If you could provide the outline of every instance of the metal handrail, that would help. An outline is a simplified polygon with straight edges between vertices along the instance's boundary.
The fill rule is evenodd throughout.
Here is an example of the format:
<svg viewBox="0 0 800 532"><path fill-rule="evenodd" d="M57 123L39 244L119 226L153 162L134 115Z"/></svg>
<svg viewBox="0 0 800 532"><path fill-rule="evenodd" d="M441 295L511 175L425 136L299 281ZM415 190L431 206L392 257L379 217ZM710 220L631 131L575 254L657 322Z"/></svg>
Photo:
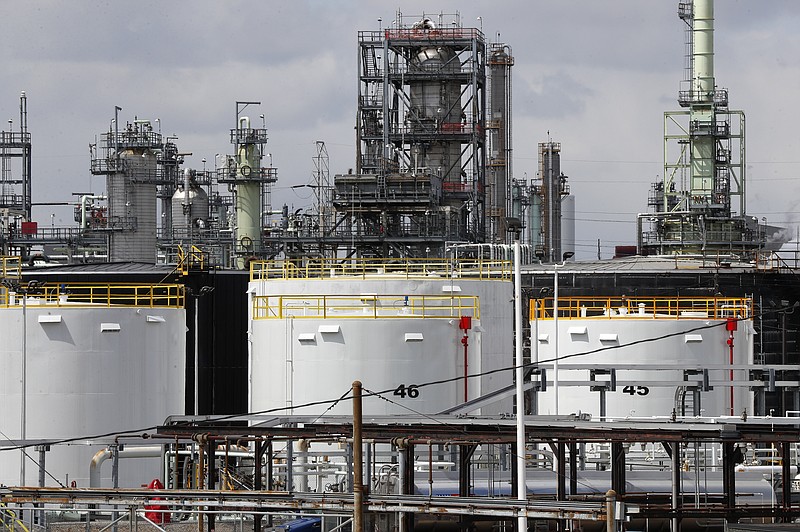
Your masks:
<svg viewBox="0 0 800 532"><path fill-rule="evenodd" d="M251 281L271 279L301 279L318 280L338 277L365 278L378 276L405 279L440 277L463 277L499 280L511 280L512 262L503 260L477 259L460 259L456 261L438 258L412 258L395 261L365 258L357 259L341 259L317 258L300 261L285 260L273 261L252 261L251 266Z"/></svg>
<svg viewBox="0 0 800 532"><path fill-rule="evenodd" d="M559 319L708 319L748 318L753 317L753 301L749 298L703 297L636 297L615 296L611 297L558 297ZM553 298L531 300L529 319L553 320Z"/></svg>
<svg viewBox="0 0 800 532"><path fill-rule="evenodd" d="M287 295L253 296L253 316L255 320L292 318L297 319L363 319L394 318L407 319L430 318L458 318L462 316L470 316L476 319L480 318L479 298L475 296L435 296L377 295L364 294L347 296L337 295Z"/></svg>
<svg viewBox="0 0 800 532"><path fill-rule="evenodd" d="M4 256L0 257L2 265L2 270L0 278L5 279L21 279L21 258L18 256Z"/></svg>
<svg viewBox="0 0 800 532"><path fill-rule="evenodd" d="M185 308L185 286L177 284L148 284L138 285L106 283L86 284L67 284L51 283L24 294L5 287L0 287L0 308L22 307L24 298L24 305L28 307L43 306L54 307L136 307L159 308Z"/></svg>

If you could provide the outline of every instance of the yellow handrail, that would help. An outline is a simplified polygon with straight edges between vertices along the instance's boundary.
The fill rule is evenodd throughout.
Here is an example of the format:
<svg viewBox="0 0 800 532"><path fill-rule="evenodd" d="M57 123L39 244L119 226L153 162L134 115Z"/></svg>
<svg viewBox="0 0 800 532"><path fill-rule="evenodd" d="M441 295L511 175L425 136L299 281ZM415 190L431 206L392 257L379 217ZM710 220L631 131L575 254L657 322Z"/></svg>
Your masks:
<svg viewBox="0 0 800 532"><path fill-rule="evenodd" d="M0 278L5 279L21 279L21 258L18 256L4 256L0 257L2 264L2 272L0 272Z"/></svg>
<svg viewBox="0 0 800 532"><path fill-rule="evenodd" d="M352 296L330 295L274 295L270 296L254 296L253 301L253 316L255 320L292 318L296 319L362 319L395 318L407 319L424 318L455 318L463 316L471 316L476 319L480 318L479 298L475 296L449 296L364 295Z"/></svg>
<svg viewBox="0 0 800 532"><path fill-rule="evenodd" d="M184 245L179 245L177 249L177 270L183 275L187 275L190 270L197 269L205 269L205 252L199 247L195 245L189 245L187 250Z"/></svg>
<svg viewBox="0 0 800 532"><path fill-rule="evenodd" d="M709 319L748 318L753 315L752 298L700 297L640 297L615 296L611 297L558 297L559 319L617 319L621 318L634 319ZM531 301L529 318L545 320L553 318L554 298L545 298Z"/></svg>
<svg viewBox="0 0 800 532"><path fill-rule="evenodd" d="M77 284L50 283L34 290L26 291L24 303L27 306L86 307L106 306L111 307L185 308L185 286L177 284L146 284L142 285L109 283ZM23 294L6 287L0 287L0 307L23 307Z"/></svg>
<svg viewBox="0 0 800 532"><path fill-rule="evenodd" d="M439 277L463 277L510 281L513 270L511 261L484 259L463 259L453 260L438 258L411 258L394 260L365 258L350 259L312 258L310 259L259 261L250 262L251 281L271 279L301 279L318 280L339 277L349 277L366 278L378 276L405 279Z"/></svg>
<svg viewBox="0 0 800 532"><path fill-rule="evenodd" d="M17 527L24 532L29 532L29 530L20 518L16 514L14 511L7 507L6 503L0 503L0 516L3 516L0 520L3 524L5 529L9 532L17 532Z"/></svg>

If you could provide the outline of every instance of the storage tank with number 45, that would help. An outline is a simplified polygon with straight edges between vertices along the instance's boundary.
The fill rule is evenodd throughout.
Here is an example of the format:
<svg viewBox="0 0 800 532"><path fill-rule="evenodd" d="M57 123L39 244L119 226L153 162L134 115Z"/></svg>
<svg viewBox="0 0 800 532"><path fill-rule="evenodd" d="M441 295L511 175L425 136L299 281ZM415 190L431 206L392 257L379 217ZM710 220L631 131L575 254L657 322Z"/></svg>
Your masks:
<svg viewBox="0 0 800 532"><path fill-rule="evenodd" d="M605 417L694 416L729 416L753 411L753 400L749 388L748 372L753 361L754 330L752 322L752 301L746 298L704 297L568 297L558 299L558 320L554 319L554 301L551 297L531 301L531 332L538 340L538 350L533 350L537 368L532 377L539 380L538 414L570 414L580 412Z"/></svg>

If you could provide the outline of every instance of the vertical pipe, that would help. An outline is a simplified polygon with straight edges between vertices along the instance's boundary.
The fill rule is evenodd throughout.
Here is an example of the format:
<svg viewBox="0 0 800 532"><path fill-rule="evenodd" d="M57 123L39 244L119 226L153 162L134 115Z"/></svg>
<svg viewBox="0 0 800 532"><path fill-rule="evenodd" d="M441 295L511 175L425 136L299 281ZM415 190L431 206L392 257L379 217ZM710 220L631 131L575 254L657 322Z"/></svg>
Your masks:
<svg viewBox="0 0 800 532"><path fill-rule="evenodd" d="M263 447L263 440L257 438L254 443L254 469L253 473L254 485L254 491L258 492L263 489L262 482L262 469ZM253 514L253 532L261 532L262 516L258 511Z"/></svg>
<svg viewBox="0 0 800 532"><path fill-rule="evenodd" d="M205 439L201 437L198 442L198 453L197 474L196 489L200 490L205 487L205 476L204 472L205 466L205 457L204 455ZM199 511L197 521L198 532L204 532L204 517L202 512Z"/></svg>
<svg viewBox="0 0 800 532"><path fill-rule="evenodd" d="M578 494L578 447L576 441L572 441L568 443L570 459L569 457L569 466L570 472L569 477L570 487L569 494L574 496Z"/></svg>
<svg viewBox="0 0 800 532"><path fill-rule="evenodd" d="M791 443L788 441L783 441L780 443L782 456L781 465L783 482L782 483L782 498L781 509L785 512L784 516L788 515L788 510L792 507L791 494L792 490L791 473ZM784 517L784 521L788 518Z"/></svg>
<svg viewBox="0 0 800 532"><path fill-rule="evenodd" d="M214 440L209 437L207 449L208 479L208 489L212 490L216 489L215 448L216 444ZM208 532L214 532L215 528L215 512L208 512Z"/></svg>
<svg viewBox="0 0 800 532"><path fill-rule="evenodd" d="M539 357L539 329L538 325L539 303L539 298L533 300L534 308L534 327L531 336L531 367L538 367ZM532 391L532 398L531 413L534 415L538 415L538 398L539 388L535 386Z"/></svg>
<svg viewBox="0 0 800 532"><path fill-rule="evenodd" d="M178 439L177 435L175 439L174 450L173 468L172 483L172 489L178 489L186 487L184 486L179 486L180 479L179 468L179 446Z"/></svg>
<svg viewBox="0 0 800 532"><path fill-rule="evenodd" d="M526 451L524 393L523 388L524 372L522 326L521 265L519 234L517 232L514 244L514 299L515 321L515 370L516 392L516 439L517 499L522 502L527 501L526 476L526 462L525 457ZM517 532L525 532L527 528L527 516L521 512L517 519Z"/></svg>
<svg viewBox="0 0 800 532"><path fill-rule="evenodd" d="M733 368L734 362L734 333L733 329L729 329L729 337L727 341L729 348L729 362L732 368L729 370L730 388L730 415L733 416L735 411L734 400L735 395L734 392L734 372Z"/></svg>
<svg viewBox="0 0 800 532"><path fill-rule="evenodd" d="M680 507L680 483L681 479L680 458L680 442L670 442L671 462L672 486L671 501L672 511L675 512L671 520L671 532L680 532L680 520L677 513Z"/></svg>
<svg viewBox="0 0 800 532"><path fill-rule="evenodd" d="M110 446L112 457L112 482L115 489L119 488L119 462L120 444L115 443ZM117 532L118 528L116 524L118 518L118 514L115 510L112 514L112 521L114 521L113 532Z"/></svg>
<svg viewBox="0 0 800 532"><path fill-rule="evenodd" d="M26 450L25 451L26 437L26 415L27 385L27 290L21 289L22 299L22 340L21 389L20 436L21 442L20 453L20 486L26 486L25 472Z"/></svg>
<svg viewBox="0 0 800 532"><path fill-rule="evenodd" d="M735 465L733 456L734 454L734 442L726 441L723 444L723 497L727 522L737 522L734 512L735 508Z"/></svg>
<svg viewBox="0 0 800 532"><path fill-rule="evenodd" d="M353 391L353 464L354 470L353 493L354 498L353 513L353 525L352 532L364 532L363 521L363 495L362 472L362 387L361 381L354 381L352 385Z"/></svg>
<svg viewBox="0 0 800 532"><path fill-rule="evenodd" d="M199 294L194 294L194 365L194 412L195 416L199 415L199 348L198 344L199 336Z"/></svg>
<svg viewBox="0 0 800 532"><path fill-rule="evenodd" d="M558 264L554 264L554 291L553 314L554 340L553 344L554 350L554 374L553 378L554 396L554 414L559 415L559 369L558 365L559 359L559 340L558 317L559 312L558 308L559 288Z"/></svg>
<svg viewBox="0 0 800 532"><path fill-rule="evenodd" d="M398 463L399 495L403 495L407 494L406 485L406 477L408 468L406 451L407 447L406 441L401 438L397 438ZM398 532L406 532L406 512L398 512Z"/></svg>
<svg viewBox="0 0 800 532"><path fill-rule="evenodd" d="M298 442L298 472L300 476L299 483L299 487L298 491L305 493L309 491L308 478L308 470L307 466L309 445L308 441L304 439L300 439Z"/></svg>
<svg viewBox="0 0 800 532"><path fill-rule="evenodd" d="M555 442L556 450L556 465L557 477L556 498L558 501L562 501L566 500L566 448L564 440L559 440ZM559 529L562 529L561 522L559 520Z"/></svg>
<svg viewBox="0 0 800 532"><path fill-rule="evenodd" d="M616 519L615 518L616 492L612 489L606 492L606 532L615 532L616 527L615 524Z"/></svg>
<svg viewBox="0 0 800 532"><path fill-rule="evenodd" d="M39 463L39 487L45 487L46 460L46 452L50 450L49 445L39 445L34 448L39 453L38 465ZM38 518L37 520L40 527L46 527L45 518L46 512L42 510L38 512ZM785 443L783 447L786 447Z"/></svg>
<svg viewBox="0 0 800 532"><path fill-rule="evenodd" d="M267 456L266 460L267 468L266 476L267 484L267 490L271 491L274 489L273 476L273 443L271 439L267 443ZM273 523L272 512L267 517L267 526L272 527Z"/></svg>

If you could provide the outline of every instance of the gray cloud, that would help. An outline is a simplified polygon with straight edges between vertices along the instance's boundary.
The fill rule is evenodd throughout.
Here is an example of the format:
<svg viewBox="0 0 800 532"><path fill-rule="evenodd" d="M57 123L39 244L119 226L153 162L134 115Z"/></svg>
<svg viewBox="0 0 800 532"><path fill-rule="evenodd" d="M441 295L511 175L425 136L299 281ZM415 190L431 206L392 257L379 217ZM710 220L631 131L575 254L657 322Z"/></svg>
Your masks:
<svg viewBox="0 0 800 532"><path fill-rule="evenodd" d="M121 2L112 1L6 0L0 24L0 125L17 118L19 90L27 90L30 128L34 138L33 185L35 201L67 201L72 191L103 187L101 179L89 177L87 144L108 127L115 104L124 107L123 119L160 117L164 132L178 135L180 149L195 153L187 162L193 167L231 149L228 140L236 100L260 100L270 130L269 147L281 172L274 202L302 202L286 188L309 180L315 139L328 142L332 173L353 167L356 90L357 31L389 26L395 15L395 6L366 0L326 1L193 0ZM633 243L632 213L646 209L647 184L660 174L662 111L678 108L674 100L684 71L684 29L673 0L505 0L489 5L443 0L432 5L426 0L403 1L404 14L421 14L425 9L461 15L464 26L482 26L488 38L509 43L513 50L515 169L533 176L537 144L548 131L563 145L564 169L574 180L573 187L579 210L608 212L614 223L579 222L579 241ZM718 0L716 10L718 83L731 89L731 104L748 112L748 158L754 162L752 174L775 194L754 194L749 210L773 220L794 209L785 203L794 195L790 178L798 175L799 164L765 165L765 161L798 161L794 129L800 117L792 102L800 79L799 54L800 3L792 0ZM606 193L623 183L625 192ZM72 216L67 211L60 218L68 224ZM50 211L37 213L46 220Z"/></svg>

